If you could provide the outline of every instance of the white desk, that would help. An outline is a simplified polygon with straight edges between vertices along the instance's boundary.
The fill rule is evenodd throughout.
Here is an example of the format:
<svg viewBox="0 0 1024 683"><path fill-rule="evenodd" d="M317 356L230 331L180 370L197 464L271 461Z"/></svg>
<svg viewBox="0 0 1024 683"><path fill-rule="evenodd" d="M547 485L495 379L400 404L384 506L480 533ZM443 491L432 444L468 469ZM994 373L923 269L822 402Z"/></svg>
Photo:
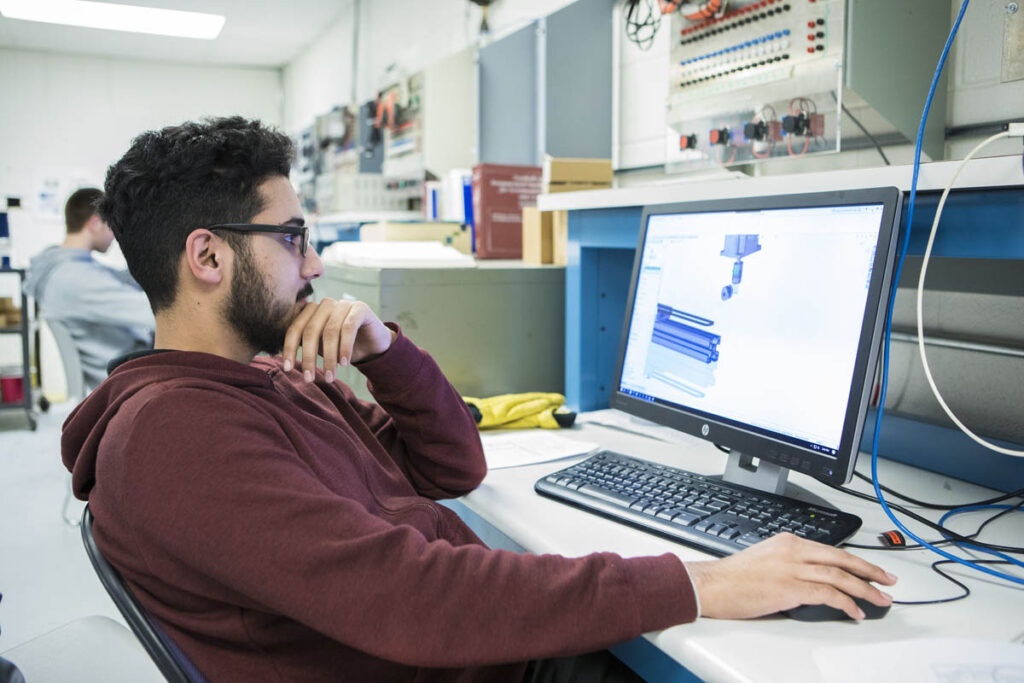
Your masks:
<svg viewBox="0 0 1024 683"><path fill-rule="evenodd" d="M971 596L946 605L894 606L886 617L876 621L807 623L776 616L747 621L704 620L648 634L643 637L701 680L717 681L776 681L790 683L823 680L812 653L817 648L927 638L975 638L1024 644L1024 589L965 568L952 569L943 567L971 587ZM478 489L453 505L494 546L494 528L525 551L577 556L596 551L612 551L628 557L672 552L686 562L711 558L701 552L537 495L532 488L537 478L574 463L575 459L492 471ZM680 434L675 444L590 424L558 432L563 436L601 443L601 447L706 474L721 474L726 456L708 443ZM853 550L857 554L899 576L900 583L888 590L898 600L925 600L955 595L960 589L929 569L938 556L926 550L896 552ZM881 482L916 498L929 501L969 502L995 495L985 488L884 460L880 464ZM791 473L790 481L834 503L837 507L860 516L865 524L850 542L877 545L877 533L894 527L877 504L840 493L804 475ZM1004 516L986 528L984 539L1009 544L1024 540L1024 513ZM973 531L986 513L951 519L952 528L962 532ZM937 534L913 522L908 527L926 539L937 539ZM869 473L870 457L862 456L857 470ZM868 492L867 483L854 479L849 487ZM672 680L688 680L686 673L677 668Z"/></svg>

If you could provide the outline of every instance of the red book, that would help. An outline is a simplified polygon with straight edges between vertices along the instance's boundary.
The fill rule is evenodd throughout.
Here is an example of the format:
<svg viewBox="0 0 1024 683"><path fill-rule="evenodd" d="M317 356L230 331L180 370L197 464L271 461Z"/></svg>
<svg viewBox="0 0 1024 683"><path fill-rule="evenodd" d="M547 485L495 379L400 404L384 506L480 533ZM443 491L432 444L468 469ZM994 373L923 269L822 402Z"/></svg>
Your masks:
<svg viewBox="0 0 1024 683"><path fill-rule="evenodd" d="M522 207L536 205L536 198L542 187L542 167L489 164L479 164L473 168L472 185L476 257L484 259L520 259L522 255Z"/></svg>

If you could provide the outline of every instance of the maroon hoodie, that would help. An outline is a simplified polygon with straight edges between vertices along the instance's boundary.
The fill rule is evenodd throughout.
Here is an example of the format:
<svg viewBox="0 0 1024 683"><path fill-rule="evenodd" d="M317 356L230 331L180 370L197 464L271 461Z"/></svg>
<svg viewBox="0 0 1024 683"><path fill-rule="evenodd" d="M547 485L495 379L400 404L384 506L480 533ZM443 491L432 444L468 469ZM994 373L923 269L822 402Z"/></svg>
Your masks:
<svg viewBox="0 0 1024 683"><path fill-rule="evenodd" d="M284 373L279 359L258 359L248 366L210 354L176 351L154 353L124 363L72 413L63 427L62 454L78 497L89 500L95 519L95 538L103 554L122 574L141 603L210 681L517 681L527 660L588 652L696 617L696 601L685 568L675 556L628 559L605 553L574 559L488 550L453 512L433 500L461 495L478 486L486 470L477 430L464 404L431 358L400 334L386 354L359 365L379 406L361 401L341 382L304 384L298 371Z"/></svg>

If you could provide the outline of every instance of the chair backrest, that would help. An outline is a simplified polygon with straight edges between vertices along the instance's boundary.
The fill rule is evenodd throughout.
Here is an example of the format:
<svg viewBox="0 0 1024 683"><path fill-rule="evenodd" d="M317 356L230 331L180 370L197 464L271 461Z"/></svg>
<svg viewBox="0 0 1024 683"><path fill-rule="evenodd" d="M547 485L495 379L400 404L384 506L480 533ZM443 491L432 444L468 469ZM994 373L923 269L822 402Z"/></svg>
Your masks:
<svg viewBox="0 0 1024 683"><path fill-rule="evenodd" d="M44 318L44 322L49 329L56 343L62 362L67 390L68 399L79 399L84 398L86 392L85 387L84 371L77 347L69 329L62 321Z"/></svg>
<svg viewBox="0 0 1024 683"><path fill-rule="evenodd" d="M103 585L133 632L169 683L206 683L206 679L183 653L149 617L130 591L119 573L103 558L93 537L92 529L93 515L86 504L81 524L83 542L90 560Z"/></svg>

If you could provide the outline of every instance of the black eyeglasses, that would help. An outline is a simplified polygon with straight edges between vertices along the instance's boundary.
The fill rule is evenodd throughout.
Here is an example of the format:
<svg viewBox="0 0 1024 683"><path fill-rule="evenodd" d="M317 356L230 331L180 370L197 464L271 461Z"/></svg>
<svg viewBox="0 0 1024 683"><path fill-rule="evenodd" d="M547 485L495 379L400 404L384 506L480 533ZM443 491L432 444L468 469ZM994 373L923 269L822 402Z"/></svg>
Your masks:
<svg viewBox="0 0 1024 683"><path fill-rule="evenodd" d="M299 245L300 256L305 257L307 251L309 240L309 231L308 227L302 226L297 226L262 224L236 223L230 223L228 224L217 224L205 227L205 229L212 231L220 230L243 233L254 232L262 232L284 234L302 238Z"/></svg>

